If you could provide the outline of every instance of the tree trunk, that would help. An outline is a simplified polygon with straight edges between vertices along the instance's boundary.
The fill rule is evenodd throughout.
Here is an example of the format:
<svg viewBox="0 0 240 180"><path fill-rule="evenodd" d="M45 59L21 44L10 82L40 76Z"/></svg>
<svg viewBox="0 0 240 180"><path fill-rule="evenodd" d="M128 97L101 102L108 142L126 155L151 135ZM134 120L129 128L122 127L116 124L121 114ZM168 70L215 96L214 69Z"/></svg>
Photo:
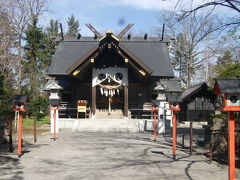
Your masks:
<svg viewBox="0 0 240 180"><path fill-rule="evenodd" d="M17 88L19 93L21 94L22 92L22 87L21 89L22 81L22 77L23 79L22 74L22 50L21 37L19 37L18 44L18 77Z"/></svg>

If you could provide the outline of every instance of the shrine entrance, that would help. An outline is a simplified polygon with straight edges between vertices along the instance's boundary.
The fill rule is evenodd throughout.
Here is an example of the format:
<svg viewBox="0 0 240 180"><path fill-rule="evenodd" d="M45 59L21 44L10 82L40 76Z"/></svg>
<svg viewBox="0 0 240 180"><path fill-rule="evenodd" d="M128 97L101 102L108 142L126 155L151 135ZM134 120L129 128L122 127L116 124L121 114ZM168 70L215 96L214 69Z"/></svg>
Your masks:
<svg viewBox="0 0 240 180"><path fill-rule="evenodd" d="M128 97L128 93L124 91L126 91L126 87L128 84L128 72L127 68L115 68L110 67L108 68L94 68L93 70L92 83L93 94L92 98L93 104L95 104L96 109L95 113L97 118L102 118L106 116L111 116L112 118L116 118L123 117L123 115L127 116L126 112L128 107L125 105L129 102L127 101Z"/></svg>
<svg viewBox="0 0 240 180"><path fill-rule="evenodd" d="M124 107L124 93L123 89L125 89L121 86L117 89L107 89L100 86L97 86L96 89L96 109L103 112L106 112L106 114L110 115L112 111L120 110L122 111Z"/></svg>

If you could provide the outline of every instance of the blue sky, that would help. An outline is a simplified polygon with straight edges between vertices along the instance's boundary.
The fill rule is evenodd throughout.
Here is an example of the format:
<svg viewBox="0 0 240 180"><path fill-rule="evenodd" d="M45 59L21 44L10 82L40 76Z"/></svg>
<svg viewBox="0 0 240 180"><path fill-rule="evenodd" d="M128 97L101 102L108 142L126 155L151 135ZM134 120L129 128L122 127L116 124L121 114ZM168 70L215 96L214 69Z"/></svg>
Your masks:
<svg viewBox="0 0 240 180"><path fill-rule="evenodd" d="M89 23L93 25L98 31L103 32L110 29L116 33L123 29L129 22L134 24L132 31L137 34L142 34L145 32L151 33L151 28L158 26L162 26L162 23L158 20L161 12L164 9L169 9L174 7L176 0L169 0L165 1L161 0L53 0L50 4L49 11L45 16L43 24L47 23L51 18L57 19L62 23L65 30L67 27L66 22L68 17L72 14L78 19L80 23L81 33L85 36L91 36L92 34L90 30L85 26L85 23Z"/></svg>
<svg viewBox="0 0 240 180"><path fill-rule="evenodd" d="M122 29L129 23L135 24L131 30L135 35L142 35L146 32L152 35L152 28L157 27L162 27L162 22L159 21L159 18L164 10L173 10L178 0L50 0L50 5L48 10L44 17L40 23L46 26L50 19L56 19L63 24L65 32L67 28L67 19L72 13L78 19L80 23L81 33L84 36L93 36L92 32L85 26L86 22L92 24L99 32L103 33L107 30L112 30L116 34ZM182 0L183 3L178 5L185 8L188 7L194 3L195 5L202 2L202 0L196 0L192 1L188 0ZM216 12L219 13L220 11L223 17L228 16L229 14L233 16L231 11L224 9L219 8Z"/></svg>

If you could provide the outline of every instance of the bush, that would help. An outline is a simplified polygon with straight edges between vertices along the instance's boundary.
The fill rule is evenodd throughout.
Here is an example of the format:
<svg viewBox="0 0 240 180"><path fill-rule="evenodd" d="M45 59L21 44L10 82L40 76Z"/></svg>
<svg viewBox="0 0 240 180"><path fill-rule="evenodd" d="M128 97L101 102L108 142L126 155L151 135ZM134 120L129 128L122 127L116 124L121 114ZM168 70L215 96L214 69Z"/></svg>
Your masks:
<svg viewBox="0 0 240 180"><path fill-rule="evenodd" d="M47 98L40 96L33 98L28 105L28 110L27 110L31 118L32 117L33 117L37 119L38 120L42 119L43 118L47 115L49 114L49 100Z"/></svg>

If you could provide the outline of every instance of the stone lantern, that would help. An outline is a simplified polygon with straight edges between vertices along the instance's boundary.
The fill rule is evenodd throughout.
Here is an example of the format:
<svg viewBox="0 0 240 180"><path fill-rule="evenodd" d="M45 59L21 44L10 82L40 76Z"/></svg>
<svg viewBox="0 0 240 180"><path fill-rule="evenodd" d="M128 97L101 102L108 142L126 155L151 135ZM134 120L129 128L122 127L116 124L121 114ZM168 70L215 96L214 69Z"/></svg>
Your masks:
<svg viewBox="0 0 240 180"><path fill-rule="evenodd" d="M63 87L59 86L55 80L49 80L45 86L44 90L46 91L50 91L50 96L49 96L51 108L51 133L53 133L53 138L55 141L56 137L56 133L59 131L58 124L58 107L60 103L59 89L60 91L62 88Z"/></svg>

